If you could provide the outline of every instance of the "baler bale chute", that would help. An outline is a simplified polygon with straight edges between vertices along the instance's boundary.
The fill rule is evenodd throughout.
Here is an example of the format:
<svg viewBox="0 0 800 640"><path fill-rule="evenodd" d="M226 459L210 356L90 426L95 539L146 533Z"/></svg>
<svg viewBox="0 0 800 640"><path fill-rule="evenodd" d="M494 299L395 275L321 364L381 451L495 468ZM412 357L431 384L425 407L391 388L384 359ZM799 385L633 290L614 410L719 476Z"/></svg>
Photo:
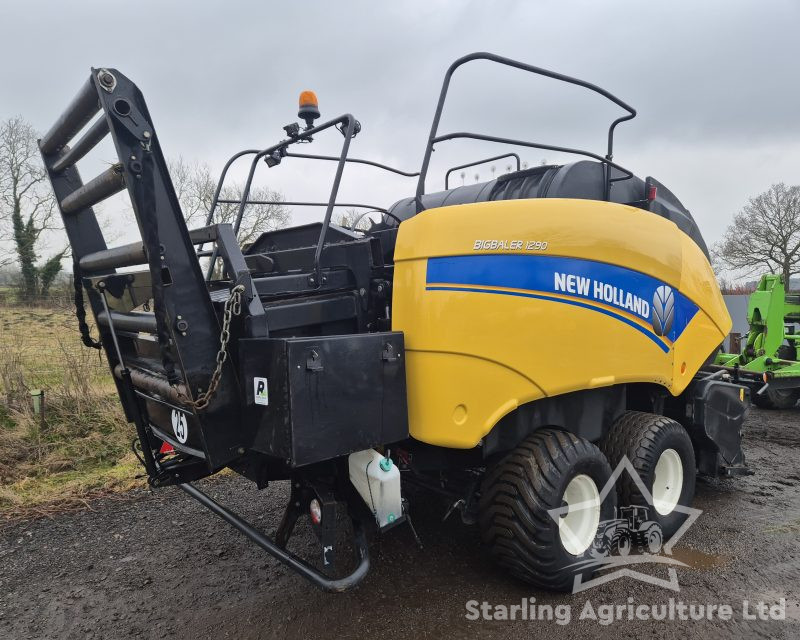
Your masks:
<svg viewBox="0 0 800 640"><path fill-rule="evenodd" d="M299 118L276 145L234 153L222 171L204 228L187 229L145 100L136 86L117 69L93 69L87 83L40 144L74 256L76 306L83 342L104 349L128 420L135 425L140 458L153 488L176 485L286 565L325 590L345 590L363 579L370 564L365 532L410 525L409 485L433 490L468 523L477 522L490 552L509 573L541 587L564 589L591 570L584 568L602 521L613 519L619 496L629 507L655 500L651 516L668 538L678 528L693 497L695 473L733 475L746 471L739 441L748 392L725 371L706 367L731 325L695 221L677 198L655 178L640 179L612 159L614 130L637 112L616 96L590 83L488 53L474 53L458 60L447 70L419 173L348 155L361 124L349 113L316 125L320 110L311 91L301 95ZM586 88L623 110L609 127L606 154L472 132L438 132L451 77L458 68L474 61L490 62ZM265 232L243 249L237 240L256 170L292 161L337 163L330 195L326 202L285 201L324 208L323 222ZM425 192L434 146L463 138L515 147L543 149L581 156L578 162L516 170L487 182ZM268 537L190 484L228 467L262 488L277 480L291 481L291 495L275 537ZM338 201L342 173L352 162L418 180L415 195L386 207ZM124 189L130 198L142 240L108 249L91 206ZM229 168L239 160L250 160L248 175L234 225L214 223ZM321 540L321 568L285 550L295 523L306 514ZM119 162L84 185L75 164L110 134ZM352 522L355 569L343 577L331 577L339 526ZM334 209L343 206L381 215L364 231L333 224ZM337 128L344 138L337 157L293 150ZM647 489L642 495L631 478L620 478L615 491L601 491L624 456L630 459ZM86 296L101 337L95 344L83 315Z"/></svg>

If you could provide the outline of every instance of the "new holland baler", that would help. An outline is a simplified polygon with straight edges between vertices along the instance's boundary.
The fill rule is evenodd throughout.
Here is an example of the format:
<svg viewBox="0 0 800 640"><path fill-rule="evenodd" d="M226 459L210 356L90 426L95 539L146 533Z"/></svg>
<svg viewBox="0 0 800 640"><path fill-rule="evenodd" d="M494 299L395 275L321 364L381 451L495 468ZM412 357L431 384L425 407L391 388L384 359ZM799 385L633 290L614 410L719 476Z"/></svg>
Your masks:
<svg viewBox="0 0 800 640"><path fill-rule="evenodd" d="M484 52L459 58L447 71L419 173L348 155L361 124L349 113L317 125L319 110L313 92L301 95L299 118L276 145L234 153L224 168L204 228L187 229L145 100L136 86L115 68L95 69L71 104L39 144L58 201L74 259L76 306L83 343L104 349L127 416L136 428L137 450L152 487L176 485L288 566L326 590L343 590L363 580L370 564L365 529L390 530L411 520L410 496L420 488L444 497L446 509L479 526L488 549L509 573L544 588L565 589L587 573L595 537L618 505L647 507L666 538L678 529L693 498L696 473L733 475L746 470L739 437L749 394L723 371L706 368L731 325L695 221L675 196L654 178L640 179L612 159L616 125L635 117L635 110L614 95L590 83ZM469 132L439 133L439 123L453 72L472 60L497 63L585 88L612 101L624 112L609 126L607 154ZM284 201L285 206L319 205L326 211L322 222L265 232L244 248L236 240L247 206L256 170L289 162L335 162L337 172L326 202ZM579 155L579 162L528 169L518 168L491 181L425 193L433 147L458 138ZM266 536L191 484L228 467L260 486L289 479L291 488L285 515L274 537ZM340 180L349 162L417 179L416 194L384 208L337 201ZM127 191L142 240L108 249L91 207L119 191ZM233 225L214 222L229 168L242 158L251 164ZM321 540L321 559L315 564L289 553L285 545L298 519L306 514ZM119 161L86 184L78 176L77 163L109 134ZM330 576L341 523L352 529L356 565L343 577ZM318 155L296 150L336 128L344 136L339 156ZM368 228L333 225L333 212L341 205L376 213ZM95 342L85 318L85 297L100 335ZM611 477L626 459L635 473Z"/></svg>

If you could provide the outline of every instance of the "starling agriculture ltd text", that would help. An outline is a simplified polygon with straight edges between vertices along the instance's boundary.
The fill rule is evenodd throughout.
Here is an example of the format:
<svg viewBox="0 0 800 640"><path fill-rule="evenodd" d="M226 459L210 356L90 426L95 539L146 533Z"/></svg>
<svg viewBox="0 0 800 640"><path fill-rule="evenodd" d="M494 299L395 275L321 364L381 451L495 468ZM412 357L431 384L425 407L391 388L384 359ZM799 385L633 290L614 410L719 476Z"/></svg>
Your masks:
<svg viewBox="0 0 800 640"><path fill-rule="evenodd" d="M594 604L590 599L581 607L575 619L594 621L604 626L619 622L656 620L661 621L722 621L745 620L781 621L786 619L786 600L782 598L776 602L751 602L745 599L740 606L718 603L688 603L670 598L666 603L650 604L636 604L630 596L625 604ZM537 604L535 597L524 598L517 604L494 604L484 601L470 600L465 603L465 618L470 621L511 621L515 620L553 622L560 625L570 624L579 607L568 604Z"/></svg>

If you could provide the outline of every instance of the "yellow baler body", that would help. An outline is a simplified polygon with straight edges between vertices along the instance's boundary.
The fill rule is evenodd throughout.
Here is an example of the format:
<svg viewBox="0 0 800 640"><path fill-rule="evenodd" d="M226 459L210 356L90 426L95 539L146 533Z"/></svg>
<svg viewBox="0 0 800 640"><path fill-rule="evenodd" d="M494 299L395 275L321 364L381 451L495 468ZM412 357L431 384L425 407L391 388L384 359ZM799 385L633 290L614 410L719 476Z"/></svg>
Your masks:
<svg viewBox="0 0 800 640"><path fill-rule="evenodd" d="M401 223L396 244L393 298L393 329L405 332L410 435L419 441L451 448L473 448L504 416L519 406L544 397L626 383L656 383L678 396L730 330L732 324L709 262L699 247L670 220L635 207L605 202L573 199L524 199L449 206L425 211Z"/></svg>

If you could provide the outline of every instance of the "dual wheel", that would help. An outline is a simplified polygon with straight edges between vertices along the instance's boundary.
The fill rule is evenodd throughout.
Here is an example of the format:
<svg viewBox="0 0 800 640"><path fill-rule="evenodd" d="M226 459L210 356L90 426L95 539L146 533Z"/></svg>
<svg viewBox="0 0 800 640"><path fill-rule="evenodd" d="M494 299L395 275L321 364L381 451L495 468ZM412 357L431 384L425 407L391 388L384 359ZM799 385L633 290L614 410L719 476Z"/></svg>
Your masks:
<svg viewBox="0 0 800 640"><path fill-rule="evenodd" d="M689 506L694 496L695 464L692 442L681 424L662 416L638 412L627 412L619 418L599 447L568 432L552 429L541 429L525 440L498 464L488 470L482 487L479 522L483 540L500 566L522 580L546 589L569 590L578 576L588 579L594 570L590 561L609 548L608 532L626 528L629 540L657 528L665 542L679 527L687 516L675 509L679 505ZM612 475L622 461L624 467L614 483Z"/></svg>

